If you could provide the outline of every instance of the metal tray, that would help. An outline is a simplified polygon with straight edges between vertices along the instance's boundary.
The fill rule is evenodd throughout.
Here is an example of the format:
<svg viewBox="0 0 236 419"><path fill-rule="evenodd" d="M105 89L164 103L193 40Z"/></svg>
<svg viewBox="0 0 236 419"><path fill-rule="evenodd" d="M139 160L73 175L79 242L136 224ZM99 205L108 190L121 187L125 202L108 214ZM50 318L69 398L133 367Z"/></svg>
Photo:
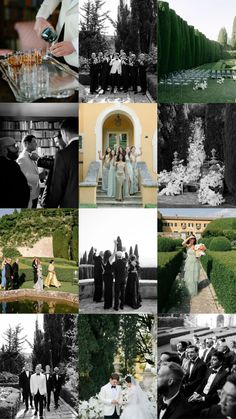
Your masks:
<svg viewBox="0 0 236 419"><path fill-rule="evenodd" d="M6 58L0 59L0 70L2 74L2 78L7 81L14 95L17 102L26 102L30 103L40 99L52 98L61 99L71 97L75 92L79 90L78 73L74 71L68 66L59 62L50 55L45 55L43 58L43 64L28 68L22 68L15 72L8 64Z"/></svg>

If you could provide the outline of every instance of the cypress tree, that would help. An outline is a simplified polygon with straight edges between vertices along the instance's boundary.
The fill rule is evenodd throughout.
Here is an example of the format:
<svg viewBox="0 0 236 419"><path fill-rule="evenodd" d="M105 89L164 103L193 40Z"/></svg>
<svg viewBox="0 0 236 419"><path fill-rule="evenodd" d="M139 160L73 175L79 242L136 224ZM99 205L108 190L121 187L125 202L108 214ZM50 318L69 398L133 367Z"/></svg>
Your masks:
<svg viewBox="0 0 236 419"><path fill-rule="evenodd" d="M160 47L161 51L162 51L160 64L159 69L159 73L160 75L167 74L168 72L169 55L170 51L170 44L171 28L170 21L169 8L169 4L166 2L160 1L158 4L159 18L159 22L160 32L161 36L159 37L159 41L161 41L161 45ZM158 48L159 50L159 45Z"/></svg>
<svg viewBox="0 0 236 419"><path fill-rule="evenodd" d="M225 47L227 46L227 38L228 40L227 32L225 27L224 27L220 29L218 37L218 42Z"/></svg>
<svg viewBox="0 0 236 419"><path fill-rule="evenodd" d="M232 30L231 43L232 48L235 49L236 49L236 15L234 18Z"/></svg>

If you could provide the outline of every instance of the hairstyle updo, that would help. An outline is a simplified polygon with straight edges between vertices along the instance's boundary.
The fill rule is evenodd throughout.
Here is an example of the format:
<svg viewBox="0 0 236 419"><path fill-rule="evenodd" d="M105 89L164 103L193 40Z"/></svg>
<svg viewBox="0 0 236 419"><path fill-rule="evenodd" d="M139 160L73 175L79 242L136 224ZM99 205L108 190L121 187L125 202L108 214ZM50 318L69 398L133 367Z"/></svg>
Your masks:
<svg viewBox="0 0 236 419"><path fill-rule="evenodd" d="M125 379L125 380L127 383L131 383L131 376L127 376Z"/></svg>

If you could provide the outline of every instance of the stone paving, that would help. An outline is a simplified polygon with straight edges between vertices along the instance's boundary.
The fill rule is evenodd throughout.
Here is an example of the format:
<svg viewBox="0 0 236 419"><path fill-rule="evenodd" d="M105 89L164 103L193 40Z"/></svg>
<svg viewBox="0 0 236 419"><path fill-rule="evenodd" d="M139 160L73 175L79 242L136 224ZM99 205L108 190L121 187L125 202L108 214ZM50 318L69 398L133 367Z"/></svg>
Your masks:
<svg viewBox="0 0 236 419"><path fill-rule="evenodd" d="M64 402L64 400L60 399L59 406L57 410L54 409L54 407L53 403L51 403L50 412L48 412L45 408L44 411L44 419L74 419L78 418L76 413L69 405ZM22 402L19 412L16 416L16 419L39 419L39 413L38 416L34 416L34 414L35 410L30 408L28 412L25 413L25 404L24 406Z"/></svg>
<svg viewBox="0 0 236 419"><path fill-rule="evenodd" d="M89 86L85 86L86 96L86 102L89 103L118 103L116 102L123 103L147 103L154 102L149 93L145 95L141 93L134 94L131 90L126 93L122 92L122 91L110 94L110 90L104 94L103 95L101 90L97 94L91 95L89 91Z"/></svg>
<svg viewBox="0 0 236 419"><path fill-rule="evenodd" d="M104 310L103 306L104 302L98 303L93 302L92 298L85 298L87 299L80 300L80 304L79 313L94 314L128 314L145 313L156 314L157 312L157 301L153 299L154 300L148 299L144 299L142 302L142 306L138 309L133 309L130 307L126 306L125 305L124 310L115 311L113 308Z"/></svg>

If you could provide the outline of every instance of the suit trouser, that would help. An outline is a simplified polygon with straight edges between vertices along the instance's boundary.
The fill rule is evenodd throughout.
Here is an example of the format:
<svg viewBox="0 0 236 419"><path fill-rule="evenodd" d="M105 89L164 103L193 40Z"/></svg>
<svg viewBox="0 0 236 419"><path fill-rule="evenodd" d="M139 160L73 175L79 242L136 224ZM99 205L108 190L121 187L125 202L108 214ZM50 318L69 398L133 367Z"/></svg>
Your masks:
<svg viewBox="0 0 236 419"><path fill-rule="evenodd" d="M47 408L51 407L50 406L51 398L51 390L49 391L47 391Z"/></svg>
<svg viewBox="0 0 236 419"><path fill-rule="evenodd" d="M35 410L38 411L38 404L39 406L39 415L42 416L43 416L43 406L44 396L39 393L39 390L36 395L34 397Z"/></svg>
<svg viewBox="0 0 236 419"><path fill-rule="evenodd" d="M108 419L113 418L114 419L118 419L119 417L117 413L116 408L115 409L115 410L113 414L114 415L108 416L104 416L104 419Z"/></svg>
<svg viewBox="0 0 236 419"><path fill-rule="evenodd" d="M30 392L24 391L23 392L23 400L25 403L26 409L28 409L29 405L29 398L30 400L30 404L32 407L32 396Z"/></svg>
<svg viewBox="0 0 236 419"><path fill-rule="evenodd" d="M114 91L114 88L116 85L119 90L120 86L120 75L117 73L113 74L111 74L111 90Z"/></svg>
<svg viewBox="0 0 236 419"><path fill-rule="evenodd" d="M122 307L124 306L125 294L125 283L115 283L115 300L114 307L117 308L119 307L119 298L120 300L120 307Z"/></svg>
<svg viewBox="0 0 236 419"><path fill-rule="evenodd" d="M55 406L58 406L59 397L60 393L60 390L55 390L54 393L54 398Z"/></svg>

